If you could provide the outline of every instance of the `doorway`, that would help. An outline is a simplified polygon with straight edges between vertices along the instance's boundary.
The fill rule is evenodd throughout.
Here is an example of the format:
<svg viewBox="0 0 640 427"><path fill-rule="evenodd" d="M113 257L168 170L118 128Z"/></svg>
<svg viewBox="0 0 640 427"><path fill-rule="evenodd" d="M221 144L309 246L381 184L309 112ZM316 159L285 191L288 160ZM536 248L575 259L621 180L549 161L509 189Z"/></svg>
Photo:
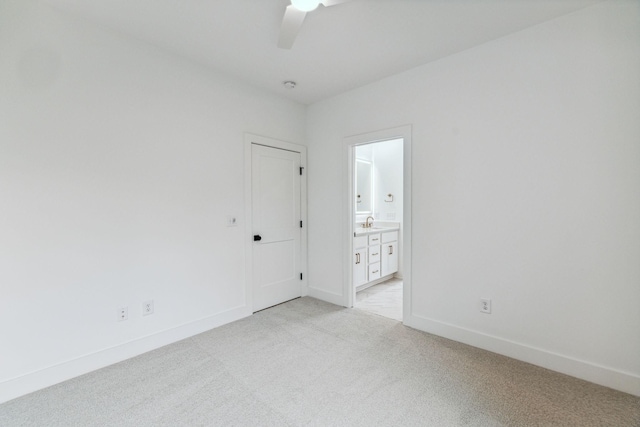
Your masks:
<svg viewBox="0 0 640 427"><path fill-rule="evenodd" d="M397 320L402 322L403 300L401 234L403 219L403 139L393 139L354 146L354 186L356 194L355 202L354 257L354 268L353 285L355 292L354 307L369 312Z"/></svg>
<svg viewBox="0 0 640 427"><path fill-rule="evenodd" d="M249 218L247 222L249 263L248 270L247 299L250 303L251 311L255 312L305 295L305 251L306 243L304 199L306 182L303 178L305 152L303 147L261 137L249 136L250 143L246 147L249 164L247 168L250 175L247 201Z"/></svg>
<svg viewBox="0 0 640 427"><path fill-rule="evenodd" d="M345 216L346 224L345 248L349 258L349 267L345 273L345 284L346 306L364 309L380 315L402 321L408 320L411 314L411 126L395 128L346 138L344 142L347 163Z"/></svg>

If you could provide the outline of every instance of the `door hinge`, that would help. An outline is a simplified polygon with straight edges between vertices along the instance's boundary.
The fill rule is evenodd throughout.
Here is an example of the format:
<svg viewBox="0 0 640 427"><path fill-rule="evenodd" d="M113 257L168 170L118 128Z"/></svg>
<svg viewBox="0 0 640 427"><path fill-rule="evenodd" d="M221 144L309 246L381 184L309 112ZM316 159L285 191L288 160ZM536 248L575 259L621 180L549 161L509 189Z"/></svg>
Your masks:
<svg viewBox="0 0 640 427"><path fill-rule="evenodd" d="M303 280L303 273L300 273L300 280Z"/></svg>
<svg viewBox="0 0 640 427"><path fill-rule="evenodd" d="M300 221L300 228L304 227L303 226L303 221Z"/></svg>
<svg viewBox="0 0 640 427"><path fill-rule="evenodd" d="M303 171L304 167L300 167L299 170L299 174L302 175L303 175Z"/></svg>

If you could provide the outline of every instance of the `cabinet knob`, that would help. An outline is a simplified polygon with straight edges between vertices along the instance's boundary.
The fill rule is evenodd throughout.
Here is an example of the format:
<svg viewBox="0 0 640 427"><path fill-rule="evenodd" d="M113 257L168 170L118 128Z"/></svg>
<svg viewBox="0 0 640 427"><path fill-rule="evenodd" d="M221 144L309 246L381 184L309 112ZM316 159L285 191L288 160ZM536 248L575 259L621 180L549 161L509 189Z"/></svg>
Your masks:
<svg viewBox="0 0 640 427"><path fill-rule="evenodd" d="M259 235L254 235L253 238L254 241L258 241L262 240L262 237Z"/></svg>

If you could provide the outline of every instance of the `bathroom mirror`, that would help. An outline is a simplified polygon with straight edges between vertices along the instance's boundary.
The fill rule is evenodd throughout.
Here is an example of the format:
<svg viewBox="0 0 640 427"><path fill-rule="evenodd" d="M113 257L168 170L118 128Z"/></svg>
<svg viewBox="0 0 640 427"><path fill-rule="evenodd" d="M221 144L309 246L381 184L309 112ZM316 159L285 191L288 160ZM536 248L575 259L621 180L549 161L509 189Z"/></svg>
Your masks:
<svg viewBox="0 0 640 427"><path fill-rule="evenodd" d="M373 205L372 198L373 193L372 188L373 181L372 176L372 163L368 161L360 159L356 159L355 190L356 188L356 214L371 214Z"/></svg>

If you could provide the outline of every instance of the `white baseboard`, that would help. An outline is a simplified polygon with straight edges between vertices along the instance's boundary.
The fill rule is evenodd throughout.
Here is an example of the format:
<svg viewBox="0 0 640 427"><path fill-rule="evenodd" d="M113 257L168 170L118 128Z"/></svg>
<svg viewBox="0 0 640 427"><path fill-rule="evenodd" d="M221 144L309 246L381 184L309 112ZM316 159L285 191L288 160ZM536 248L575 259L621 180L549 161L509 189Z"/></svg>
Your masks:
<svg viewBox="0 0 640 427"><path fill-rule="evenodd" d="M346 306L344 301L345 297L341 294L337 294L329 292L316 288L310 286L308 289L308 296L337 305L342 307Z"/></svg>
<svg viewBox="0 0 640 427"><path fill-rule="evenodd" d="M403 323L407 326L456 341L506 356L594 383L634 395L640 396L640 376L555 353L516 342L504 339L420 316L412 315Z"/></svg>
<svg viewBox="0 0 640 427"><path fill-rule="evenodd" d="M10 400L96 370L195 335L251 315L251 310L241 306L185 324L111 347L42 369L0 382L0 403Z"/></svg>

